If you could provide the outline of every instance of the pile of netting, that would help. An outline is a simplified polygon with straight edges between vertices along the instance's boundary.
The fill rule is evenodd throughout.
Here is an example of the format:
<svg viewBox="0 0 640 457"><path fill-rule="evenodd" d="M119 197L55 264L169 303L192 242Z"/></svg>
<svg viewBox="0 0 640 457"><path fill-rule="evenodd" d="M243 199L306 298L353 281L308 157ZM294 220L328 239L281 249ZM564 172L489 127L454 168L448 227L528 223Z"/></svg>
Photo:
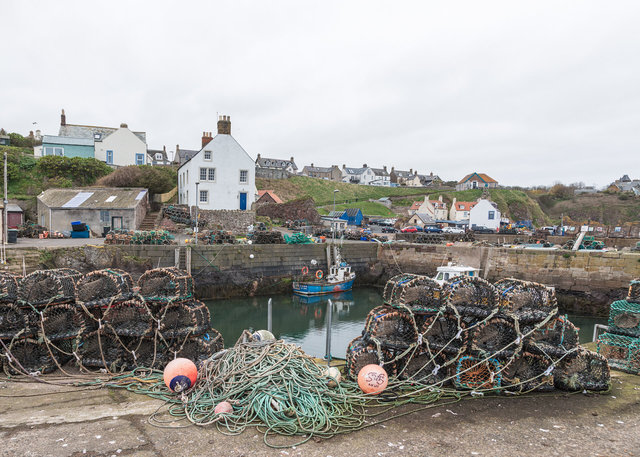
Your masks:
<svg viewBox="0 0 640 457"><path fill-rule="evenodd" d="M468 390L475 394L499 391L518 393L550 390L556 388L573 391L603 391L610 387L609 366L604 358L579 346L578 329L565 317L558 315L554 290L543 285L514 279L501 280L494 285L480 278L464 276L456 277L442 286L426 276L403 274L390 279L383 290L384 305L375 308L369 313L362 336L353 339L347 350L347 373L354 379L362 367L371 363L381 365L389 375L400 383L426 386L432 389Z"/></svg>
<svg viewBox="0 0 640 457"><path fill-rule="evenodd" d="M66 374L64 367L71 360L83 371L121 372L139 368L163 367L175 357L184 357L199 363L223 348L222 336L210 324L210 314L205 304L194 299L192 276L174 268L149 270L139 278L137 288L128 272L115 269L97 270L84 275L75 270L63 269L37 271L21 278L8 273L0 273L0 363L7 375L48 373L59 369Z"/></svg>
<svg viewBox="0 0 640 457"><path fill-rule="evenodd" d="M283 236L281 232L277 230L272 230L268 231L263 230L259 231L255 231L252 236L252 240L254 244L284 244L284 240Z"/></svg>
<svg viewBox="0 0 640 457"><path fill-rule="evenodd" d="M290 235L284 234L283 236L286 244L313 244L314 242L311 236L305 234L300 232L301 233L295 233Z"/></svg>
<svg viewBox="0 0 640 457"><path fill-rule="evenodd" d="M139 231L134 231L122 229L112 229L106 236L104 242L106 244L115 244L128 245L132 244L143 245L162 245L175 244L174 236L165 230Z"/></svg>
<svg viewBox="0 0 640 457"><path fill-rule="evenodd" d="M611 367L634 374L640 374L640 278L631 281L628 294L625 300L619 300L612 303L610 308L607 332L599 335L597 345L598 352L607 359Z"/></svg>
<svg viewBox="0 0 640 457"><path fill-rule="evenodd" d="M184 224L191 226L195 226L195 223L191 216L189 209L186 205L182 206L171 205L163 209L163 217L168 218L174 222ZM206 221L202 218L198 223L200 229L206 225Z"/></svg>
<svg viewBox="0 0 640 457"><path fill-rule="evenodd" d="M209 230L207 231L199 232L198 239L202 241L203 244L213 245L216 244L234 244L236 241L236 239L232 232L228 231L220 230Z"/></svg>

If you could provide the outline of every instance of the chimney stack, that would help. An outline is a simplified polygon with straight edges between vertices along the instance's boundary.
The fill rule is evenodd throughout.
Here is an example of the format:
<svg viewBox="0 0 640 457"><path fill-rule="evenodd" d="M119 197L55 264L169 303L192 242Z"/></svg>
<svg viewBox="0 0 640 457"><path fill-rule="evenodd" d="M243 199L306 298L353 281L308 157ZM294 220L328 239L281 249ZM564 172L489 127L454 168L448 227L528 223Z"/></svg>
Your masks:
<svg viewBox="0 0 640 457"><path fill-rule="evenodd" d="M363 168L367 168L367 164L365 162L363 165Z"/></svg>
<svg viewBox="0 0 640 457"><path fill-rule="evenodd" d="M410 168L410 174L413 174L413 170L414 169Z"/></svg>
<svg viewBox="0 0 640 457"><path fill-rule="evenodd" d="M384 172L387 172L387 167L385 164L383 167Z"/></svg>
<svg viewBox="0 0 640 457"><path fill-rule="evenodd" d="M290 159L290 163L291 161L293 164L294 160L294 158L293 155Z"/></svg>
<svg viewBox="0 0 640 457"><path fill-rule="evenodd" d="M220 116L217 124L218 134L225 134L230 135L231 133L231 127L230 116L224 115Z"/></svg>
<svg viewBox="0 0 640 457"><path fill-rule="evenodd" d="M61 121L60 125L62 126L66 126L66 117L64 109L62 109L61 114Z"/></svg>
<svg viewBox="0 0 640 457"><path fill-rule="evenodd" d="M212 139L212 137L211 132L203 132L202 139L202 148L204 148Z"/></svg>

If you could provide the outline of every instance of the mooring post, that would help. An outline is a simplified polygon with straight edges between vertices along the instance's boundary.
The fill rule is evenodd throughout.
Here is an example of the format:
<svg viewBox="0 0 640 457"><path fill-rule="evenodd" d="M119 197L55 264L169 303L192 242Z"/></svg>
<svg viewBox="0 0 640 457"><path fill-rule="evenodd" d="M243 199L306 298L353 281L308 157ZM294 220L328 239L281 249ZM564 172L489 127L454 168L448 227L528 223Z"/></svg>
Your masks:
<svg viewBox="0 0 640 457"><path fill-rule="evenodd" d="M192 251L191 253L191 248L190 246L186 248L186 259L185 263L186 269L188 274L191 275L191 257Z"/></svg>
<svg viewBox="0 0 640 457"><path fill-rule="evenodd" d="M325 357L328 362L329 366L331 362L331 338L332 316L332 301L329 299L327 303L326 318L327 319L326 324L326 353Z"/></svg>
<svg viewBox="0 0 640 457"><path fill-rule="evenodd" d="M178 268L179 268L180 264L180 247L176 247L175 250L175 261L174 259L175 267Z"/></svg>
<svg viewBox="0 0 640 457"><path fill-rule="evenodd" d="M268 307L267 326L267 330L272 333L272 300L270 297L268 300Z"/></svg>

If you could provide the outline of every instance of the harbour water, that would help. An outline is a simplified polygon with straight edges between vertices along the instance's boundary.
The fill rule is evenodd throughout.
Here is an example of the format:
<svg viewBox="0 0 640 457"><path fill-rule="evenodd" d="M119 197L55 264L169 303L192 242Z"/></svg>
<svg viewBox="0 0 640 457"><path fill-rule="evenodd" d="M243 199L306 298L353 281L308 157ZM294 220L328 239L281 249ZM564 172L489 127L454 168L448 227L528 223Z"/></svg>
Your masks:
<svg viewBox="0 0 640 457"><path fill-rule="evenodd" d="M325 355L327 304L330 298L333 304L332 321L332 357L344 358L349 341L361 334L367 315L372 308L382 304L382 290L374 287L363 287L339 294L314 297L300 297L290 294L272 295L272 326L275 337L298 344L310 355L320 357ZM213 300L205 302L210 310L212 326L222 333L226 347L233 345L244 329L251 328L255 330L267 328L268 296ZM606 318L582 316L569 314L569 318L580 330L580 343L591 342L594 325L598 323L606 323Z"/></svg>

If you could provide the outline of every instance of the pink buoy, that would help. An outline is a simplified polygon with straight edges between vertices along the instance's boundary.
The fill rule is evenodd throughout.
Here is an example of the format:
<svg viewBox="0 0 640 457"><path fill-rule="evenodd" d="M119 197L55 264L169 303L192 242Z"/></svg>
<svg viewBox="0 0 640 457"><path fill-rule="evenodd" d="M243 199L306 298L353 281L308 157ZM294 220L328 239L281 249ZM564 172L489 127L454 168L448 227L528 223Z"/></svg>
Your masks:
<svg viewBox="0 0 640 457"><path fill-rule="evenodd" d="M181 392L188 389L195 384L197 377L197 367L191 360L184 358L177 358L166 365L164 370L164 374L163 378L165 383L169 389L175 392Z"/></svg>
<svg viewBox="0 0 640 457"><path fill-rule="evenodd" d="M226 401L222 401L215 406L214 410L214 414L222 414L231 413L233 412L233 408L231 404L230 403Z"/></svg>

